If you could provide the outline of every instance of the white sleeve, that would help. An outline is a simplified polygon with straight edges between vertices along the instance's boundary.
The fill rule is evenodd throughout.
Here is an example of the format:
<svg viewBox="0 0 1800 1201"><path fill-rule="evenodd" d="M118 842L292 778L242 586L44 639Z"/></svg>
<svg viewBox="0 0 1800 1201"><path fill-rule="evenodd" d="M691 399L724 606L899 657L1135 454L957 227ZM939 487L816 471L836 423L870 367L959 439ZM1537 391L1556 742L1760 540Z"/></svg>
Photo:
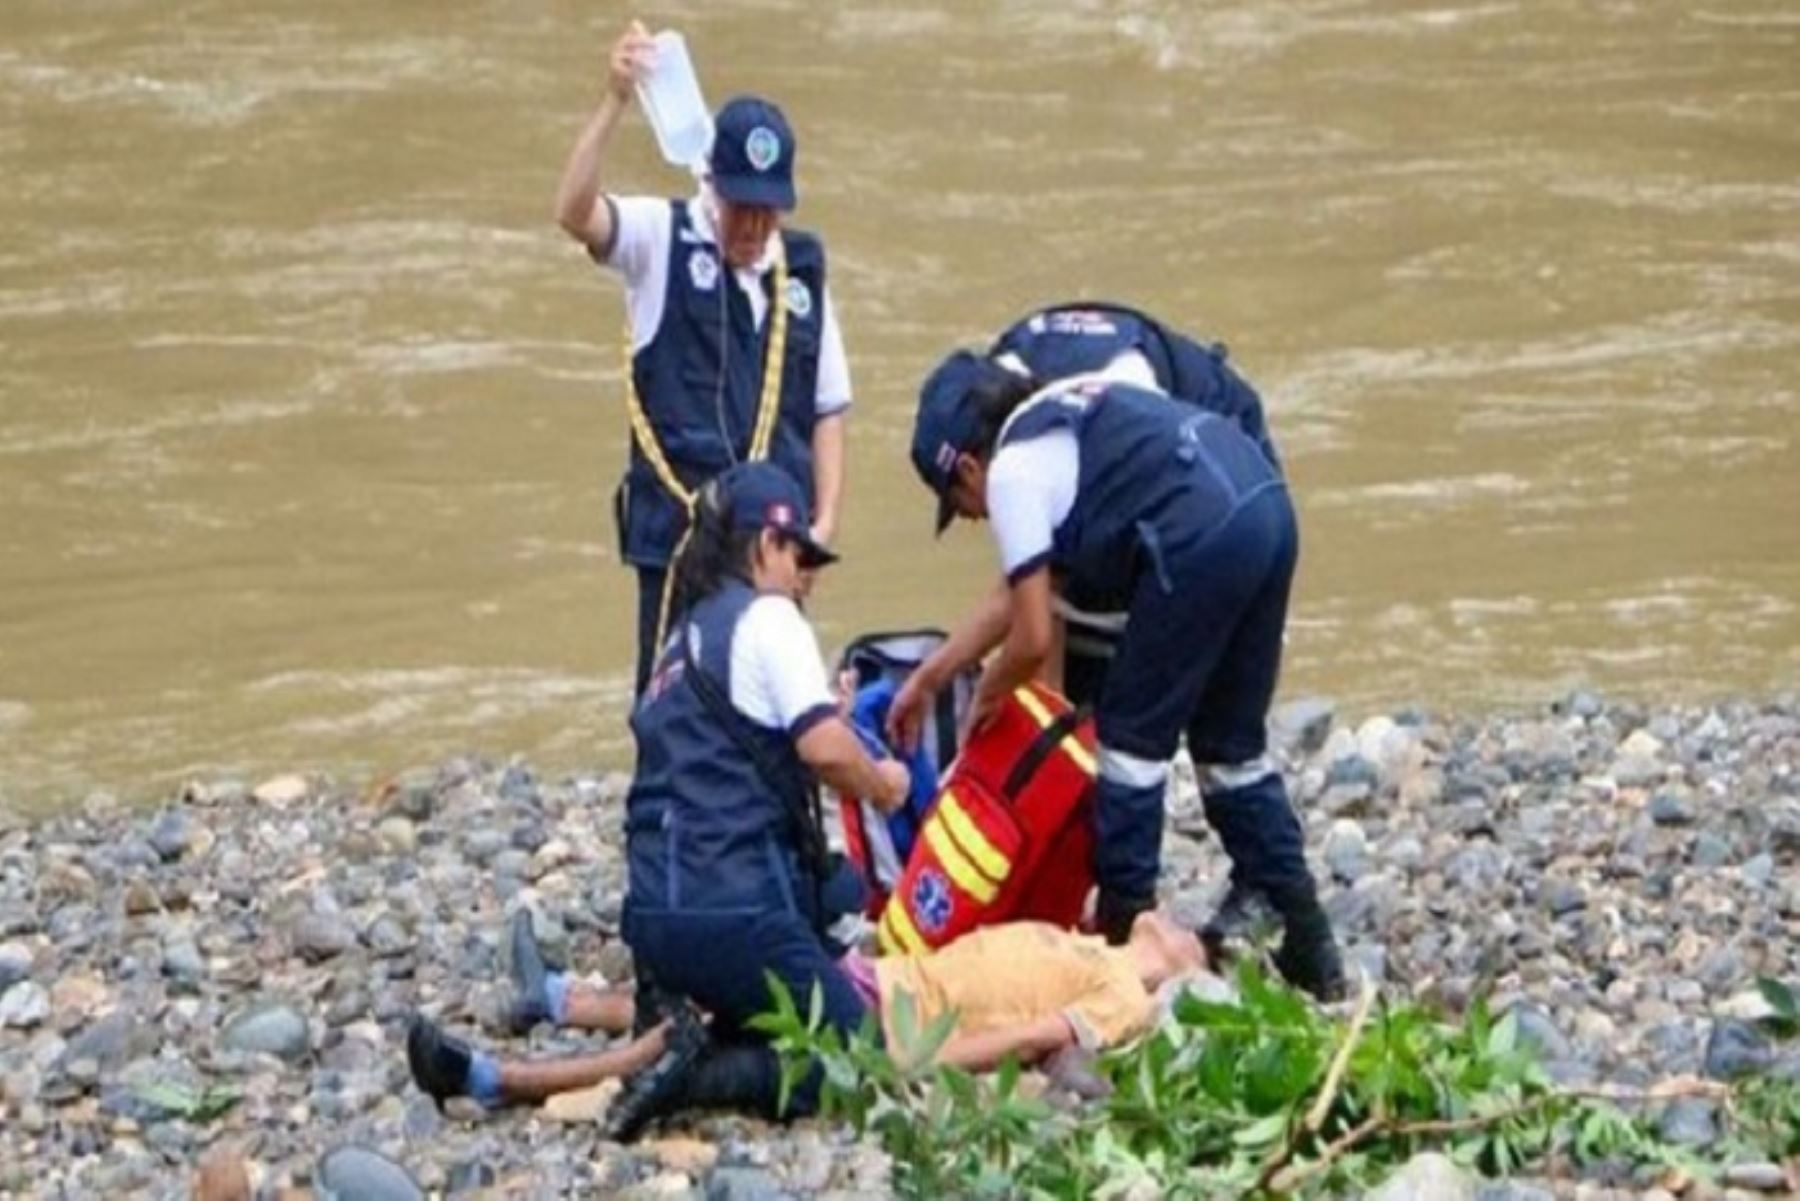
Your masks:
<svg viewBox="0 0 1800 1201"><path fill-rule="evenodd" d="M600 261L620 274L625 283L634 352L649 344L656 336L664 309L671 241L673 236L673 206L666 198L641 196L616 197L608 196L613 208L613 238Z"/></svg>
<svg viewBox="0 0 1800 1201"><path fill-rule="evenodd" d="M765 594L752 601L735 627L730 655L731 704L753 722L766 728L785 730L796 739L819 720L837 713L837 706L814 633L793 600L782 596Z"/></svg>
<svg viewBox="0 0 1800 1201"><path fill-rule="evenodd" d="M815 397L815 413L824 416L842 412L850 406L852 398L851 383L844 344L832 301L830 289L828 284L823 291L821 337Z"/></svg>
<svg viewBox="0 0 1800 1201"><path fill-rule="evenodd" d="M1054 534L1072 509L1079 476L1079 443L1072 430L1056 429L1030 439L1004 446L992 459L988 472L986 492L989 519L999 548L1002 570L1011 582L1045 564L1051 553Z"/></svg>

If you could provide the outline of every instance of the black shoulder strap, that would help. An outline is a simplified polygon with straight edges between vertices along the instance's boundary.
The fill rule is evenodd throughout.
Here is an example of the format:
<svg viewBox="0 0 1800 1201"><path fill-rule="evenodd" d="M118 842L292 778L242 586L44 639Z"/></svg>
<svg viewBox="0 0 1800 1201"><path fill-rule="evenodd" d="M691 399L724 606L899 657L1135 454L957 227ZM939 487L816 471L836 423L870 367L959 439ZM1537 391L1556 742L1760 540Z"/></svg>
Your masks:
<svg viewBox="0 0 1800 1201"><path fill-rule="evenodd" d="M1082 720L1083 714L1080 710L1072 708L1053 719L1051 723L1042 729L1009 772L1003 787L1003 795L1009 802L1017 799L1050 755L1064 739L1072 733Z"/></svg>

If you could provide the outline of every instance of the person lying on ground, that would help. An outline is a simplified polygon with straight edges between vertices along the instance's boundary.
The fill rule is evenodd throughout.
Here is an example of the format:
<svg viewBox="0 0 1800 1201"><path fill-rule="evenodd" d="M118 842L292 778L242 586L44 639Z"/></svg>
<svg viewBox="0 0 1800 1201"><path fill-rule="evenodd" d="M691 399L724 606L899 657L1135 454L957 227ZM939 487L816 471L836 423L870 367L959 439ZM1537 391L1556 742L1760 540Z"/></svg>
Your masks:
<svg viewBox="0 0 1800 1201"><path fill-rule="evenodd" d="M1155 994L1166 982L1209 969L1199 938L1158 909L1138 914L1125 945L1113 947L1102 939L1034 921L983 927L935 952L875 960L869 990L879 1017L878 1035L899 1053L898 996L910 996L917 1030L924 1030L945 1013L955 1014L952 1032L933 1057L937 1063L988 1071L1010 1058L1029 1065L1072 1045L1095 1051L1118 1046L1148 1031L1155 1021ZM695 1059L686 1046L709 1036L691 1009L679 1006L673 1015L616 1049L538 1061L500 1059L447 1034L423 1017L415 1017L408 1039L409 1064L416 1084L441 1104L451 1096L469 1096L488 1106L533 1102L615 1078L635 1076L609 1117L608 1128L616 1137L631 1137L651 1119L698 1105L690 1080ZM634 1026L634 999L630 990L592 987L546 969L531 933L529 914L520 913L512 928L515 1029L541 1020L564 1026L620 1033ZM867 960L844 968L854 976Z"/></svg>

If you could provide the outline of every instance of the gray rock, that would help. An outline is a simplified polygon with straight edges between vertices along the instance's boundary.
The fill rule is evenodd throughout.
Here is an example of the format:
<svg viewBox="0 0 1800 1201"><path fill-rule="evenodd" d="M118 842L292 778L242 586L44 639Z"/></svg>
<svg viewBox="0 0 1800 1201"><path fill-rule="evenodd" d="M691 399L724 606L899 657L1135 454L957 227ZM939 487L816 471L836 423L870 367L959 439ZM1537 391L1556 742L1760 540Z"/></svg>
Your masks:
<svg viewBox="0 0 1800 1201"><path fill-rule="evenodd" d="M1642 754L1626 754L1620 756L1612 765L1610 774L1622 788L1647 788L1663 781L1667 774L1665 766L1654 757Z"/></svg>
<svg viewBox="0 0 1800 1201"><path fill-rule="evenodd" d="M171 808L163 811L153 822L146 839L164 862L178 860L188 849L193 839L193 821L183 810Z"/></svg>
<svg viewBox="0 0 1800 1201"><path fill-rule="evenodd" d="M173 935L165 942L162 958L162 973L175 986L183 990L192 991L198 988L206 973L206 963L192 937L184 935Z"/></svg>
<svg viewBox="0 0 1800 1201"><path fill-rule="evenodd" d="M30 950L21 944L9 943L0 946L0 994L4 994L15 984L30 977L34 957Z"/></svg>
<svg viewBox="0 0 1800 1201"><path fill-rule="evenodd" d="M1698 1148L1710 1146L1718 1136L1716 1103L1703 1098L1677 1098L1669 1103L1657 1117L1657 1133L1664 1141L1678 1145Z"/></svg>
<svg viewBox="0 0 1800 1201"><path fill-rule="evenodd" d="M1684 795L1673 790L1665 789L1654 794L1649 806L1649 816L1658 826L1673 827L1691 825L1696 819L1695 809Z"/></svg>
<svg viewBox="0 0 1800 1201"><path fill-rule="evenodd" d="M1330 732L1335 716L1335 705L1325 698L1309 697L1290 701L1276 707L1270 720L1277 741L1299 755L1313 755L1322 748Z"/></svg>
<svg viewBox="0 0 1800 1201"><path fill-rule="evenodd" d="M401 955L413 948L413 938L402 923L391 915L384 914L371 923L365 934L366 942L375 958L390 958Z"/></svg>
<svg viewBox="0 0 1800 1201"><path fill-rule="evenodd" d="M348 1144L326 1153L319 1165L317 1180L321 1201L424 1201L426 1194L408 1170L374 1150Z"/></svg>
<svg viewBox="0 0 1800 1201"><path fill-rule="evenodd" d="M1435 1153L1423 1153L1415 1156L1376 1189L1366 1194L1364 1201L1475 1201L1474 1181L1445 1156Z"/></svg>
<svg viewBox="0 0 1800 1201"><path fill-rule="evenodd" d="M1353 820L1341 819L1334 822L1325 839L1322 856L1333 876L1346 883L1353 883L1368 871L1370 860L1367 838L1360 824Z"/></svg>
<svg viewBox="0 0 1800 1201"><path fill-rule="evenodd" d="M1381 780L1380 768L1371 760L1358 753L1350 753L1337 758L1327 768L1325 781L1328 789L1352 785L1364 785L1372 790L1380 786Z"/></svg>
<svg viewBox="0 0 1800 1201"><path fill-rule="evenodd" d="M1773 1064L1775 1056L1772 1042L1763 1032L1748 1023L1732 1019L1719 1019L1714 1022L1706 1043L1703 1062L1706 1075L1715 1079L1728 1080L1765 1071Z"/></svg>
<svg viewBox="0 0 1800 1201"><path fill-rule="evenodd" d="M494 1187L498 1180L498 1174L494 1166L485 1159L465 1159L452 1164L447 1172L445 1193L452 1196L468 1193L477 1193Z"/></svg>
<svg viewBox="0 0 1800 1201"><path fill-rule="evenodd" d="M1513 1005L1506 1012L1516 1023L1520 1044L1530 1049L1543 1061L1553 1063L1569 1059L1573 1054L1573 1046L1549 1015L1537 1005L1526 1002Z"/></svg>
<svg viewBox="0 0 1800 1201"><path fill-rule="evenodd" d="M1767 888L1773 880L1775 866L1773 858L1768 852L1760 852L1744 863L1740 871L1741 879L1749 886L1759 889Z"/></svg>
<svg viewBox="0 0 1800 1201"><path fill-rule="evenodd" d="M1588 904L1588 898L1584 890L1577 884L1572 881L1559 879L1548 882L1543 889L1543 902L1553 917L1562 917L1585 909Z"/></svg>
<svg viewBox="0 0 1800 1201"><path fill-rule="evenodd" d="M1642 1040L1642 1046L1650 1057L1650 1065L1658 1074L1671 1075L1692 1072L1701 1062L1701 1046L1698 1032L1689 1021L1677 1020L1661 1022L1647 1031Z"/></svg>
<svg viewBox="0 0 1800 1201"><path fill-rule="evenodd" d="M481 827L469 832L462 840L463 856L477 866L486 866L492 859L511 845L507 832L489 827Z"/></svg>
<svg viewBox="0 0 1800 1201"><path fill-rule="evenodd" d="M1490 841L1478 839L1457 851L1443 867L1446 882L1460 891L1476 894L1486 893L1504 883L1509 869L1508 858L1505 852Z"/></svg>
<svg viewBox="0 0 1800 1201"><path fill-rule="evenodd" d="M1734 944L1729 943L1715 948L1706 955L1699 965L1697 973L1699 981L1708 992L1718 996L1729 992L1745 977L1746 967L1742 951Z"/></svg>
<svg viewBox="0 0 1800 1201"><path fill-rule="evenodd" d="M40 920L34 908L29 905L0 903L0 939L36 933L40 928Z"/></svg>
<svg viewBox="0 0 1800 1201"><path fill-rule="evenodd" d="M524 804L535 804L540 798L540 789L535 776L527 766L517 763L507 765L502 775L499 787L499 791L502 798L515 803Z"/></svg>
<svg viewBox="0 0 1800 1201"><path fill-rule="evenodd" d="M1724 1176L1725 1182L1730 1187L1768 1193L1786 1193L1789 1186L1788 1174L1779 1164L1766 1162L1736 1164L1727 1168Z"/></svg>
<svg viewBox="0 0 1800 1201"><path fill-rule="evenodd" d="M23 980L12 985L0 998L0 1028L31 1029L43 1023L50 1016L50 998L48 990L35 981Z"/></svg>
<svg viewBox="0 0 1800 1201"><path fill-rule="evenodd" d="M240 1052L269 1054L290 1062L303 1058L309 1052L311 1041L307 1019L298 1010L284 1003L271 1001L257 1005L239 1015L228 1024L221 1039L227 1048Z"/></svg>
<svg viewBox="0 0 1800 1201"><path fill-rule="evenodd" d="M119 1066L136 1051L146 1054L155 1041L154 1031L143 1027L123 1008L117 1009L94 1022L68 1043L63 1053L63 1061L71 1067L86 1062L94 1063L101 1070L110 1070Z"/></svg>
<svg viewBox="0 0 1800 1201"><path fill-rule="evenodd" d="M1563 701L1561 707L1563 711L1573 716L1586 720L1600 716L1605 710L1604 700L1597 694L1587 689L1578 689L1571 692Z"/></svg>
<svg viewBox="0 0 1800 1201"><path fill-rule="evenodd" d="M346 919L337 914L313 911L306 914L296 923L292 935L293 953L310 962L319 962L339 955L355 947L357 943L356 932Z"/></svg>
<svg viewBox="0 0 1800 1201"><path fill-rule="evenodd" d="M1690 855L1691 862L1696 866L1704 868L1716 868L1724 866L1737 858L1738 854L1729 841L1713 831L1703 831L1695 839Z"/></svg>
<svg viewBox="0 0 1800 1201"><path fill-rule="evenodd" d="M792 1195L786 1191L772 1174L759 1168L740 1166L720 1166L712 1171L706 1181L705 1201L789 1201Z"/></svg>
<svg viewBox="0 0 1800 1201"><path fill-rule="evenodd" d="M1360 817L1370 814L1375 793L1373 786L1362 780L1328 786L1320 797L1318 803L1319 808L1326 814L1333 817Z"/></svg>
<svg viewBox="0 0 1800 1201"><path fill-rule="evenodd" d="M1525 1180L1491 1180L1482 1182L1475 1193L1475 1201L1555 1201L1555 1195L1548 1187Z"/></svg>

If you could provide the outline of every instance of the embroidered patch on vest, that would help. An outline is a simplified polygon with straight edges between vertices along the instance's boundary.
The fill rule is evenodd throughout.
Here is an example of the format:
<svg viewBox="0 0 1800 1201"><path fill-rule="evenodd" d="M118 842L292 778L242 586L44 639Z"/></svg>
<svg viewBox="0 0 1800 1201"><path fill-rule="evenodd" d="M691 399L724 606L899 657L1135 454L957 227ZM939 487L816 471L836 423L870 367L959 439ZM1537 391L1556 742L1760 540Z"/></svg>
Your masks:
<svg viewBox="0 0 1800 1201"><path fill-rule="evenodd" d="M779 137L768 126L758 126L750 131L745 142L745 154L751 166L759 172L767 172L779 158L781 149Z"/></svg>
<svg viewBox="0 0 1800 1201"><path fill-rule="evenodd" d="M710 250L698 249L689 254L688 268L692 284L698 291L711 291L716 285L719 273L718 262Z"/></svg>
<svg viewBox="0 0 1800 1201"><path fill-rule="evenodd" d="M805 282L799 279L789 279L786 288L786 302L788 310L795 316L803 320L809 317L813 309L813 300L811 291Z"/></svg>

